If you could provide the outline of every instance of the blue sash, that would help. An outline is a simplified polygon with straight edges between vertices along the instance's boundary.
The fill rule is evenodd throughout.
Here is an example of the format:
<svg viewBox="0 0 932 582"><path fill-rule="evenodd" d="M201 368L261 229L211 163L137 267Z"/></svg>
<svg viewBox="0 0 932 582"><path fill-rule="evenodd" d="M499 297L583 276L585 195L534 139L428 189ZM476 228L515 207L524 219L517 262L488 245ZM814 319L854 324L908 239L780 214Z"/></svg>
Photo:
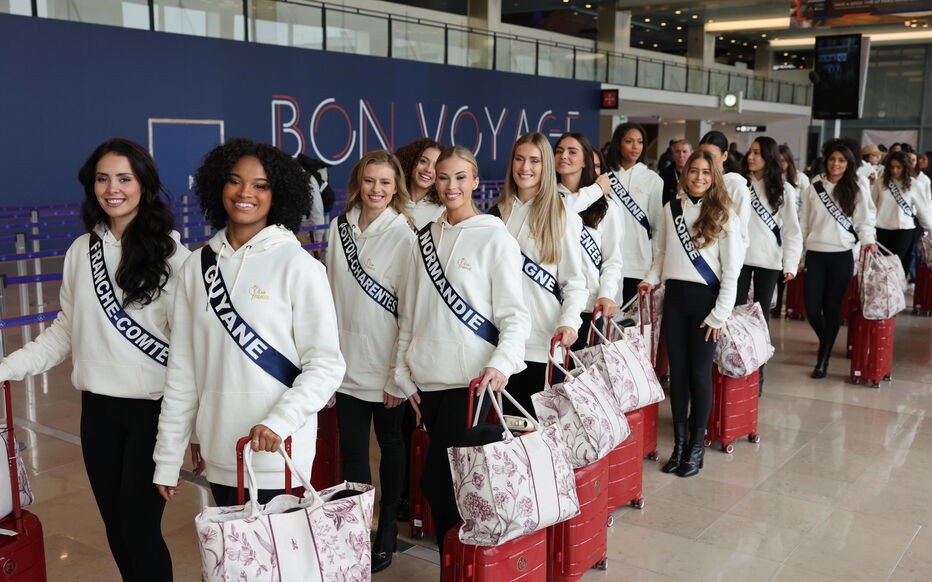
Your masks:
<svg viewBox="0 0 932 582"><path fill-rule="evenodd" d="M681 199L677 198L673 198L669 203L677 237L682 245L687 256L706 283L717 292L720 284L719 279L709 265L701 255L701 253L696 249L688 226L683 215Z"/></svg>
<svg viewBox="0 0 932 582"><path fill-rule="evenodd" d="M91 233L89 250L90 266L95 293L107 318L117 331L131 343L158 364L166 367L169 350L169 346L141 326L127 314L114 294L114 288L109 276L103 254L103 243L100 237L95 233Z"/></svg>
<svg viewBox="0 0 932 582"><path fill-rule="evenodd" d="M753 185L748 184L751 195L751 206L764 223L773 233L776 239L778 246L782 246L782 241L780 229L775 219L761 201Z"/></svg>
<svg viewBox="0 0 932 582"><path fill-rule="evenodd" d="M893 180L891 180L889 185L889 189L895 200L900 207L909 218L914 218L914 214L912 210L908 204L903 197L898 188Z"/></svg>
<svg viewBox="0 0 932 582"><path fill-rule="evenodd" d="M497 346L500 332L490 320L473 309L459 294L448 281L438 258L430 230L433 223L426 224L417 234L418 243L424 266L431 281L447 306L456 318L462 322L467 328L478 336L492 345Z"/></svg>
<svg viewBox="0 0 932 582"><path fill-rule="evenodd" d="M817 192L819 198L833 218L854 237L856 243L860 240L853 226L852 221L844 214L827 193L824 186L820 181L815 181L813 186Z"/></svg>
<svg viewBox="0 0 932 582"><path fill-rule="evenodd" d="M608 174L612 190L619 199L622 204L642 226L645 230L649 239L652 239L651 228L646 213L642 210L634 199L624 187L613 171L609 171Z"/></svg>
<svg viewBox="0 0 932 582"><path fill-rule="evenodd" d="M531 259L522 251L523 263L522 272L535 283L546 291L554 296L558 302L562 304L562 294L558 283L554 275Z"/></svg>
<svg viewBox="0 0 932 582"><path fill-rule="evenodd" d="M597 243L591 235L587 228L583 225L580 238L581 245L595 266L597 270L601 271L603 259L601 251Z"/></svg>
<svg viewBox="0 0 932 582"><path fill-rule="evenodd" d="M364 292L374 301L394 316L398 316L397 308L398 304L397 297L378 283L365 271L358 258L356 246L351 233L351 228L344 214L337 218L339 235L350 272Z"/></svg>
<svg viewBox="0 0 932 582"><path fill-rule="evenodd" d="M224 284L221 272L217 265L215 252L208 245L201 248L201 264L202 276L209 303L215 314L228 333L245 355L271 376L287 387L292 387L295 379L301 373L301 369L259 336L242 318L231 303L228 291Z"/></svg>

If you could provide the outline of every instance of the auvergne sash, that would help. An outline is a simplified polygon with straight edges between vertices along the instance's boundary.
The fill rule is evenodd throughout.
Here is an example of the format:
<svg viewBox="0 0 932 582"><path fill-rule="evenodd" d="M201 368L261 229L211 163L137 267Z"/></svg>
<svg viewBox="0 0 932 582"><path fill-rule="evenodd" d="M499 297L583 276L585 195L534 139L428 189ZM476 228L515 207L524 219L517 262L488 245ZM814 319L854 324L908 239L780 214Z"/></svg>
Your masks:
<svg viewBox="0 0 932 582"><path fill-rule="evenodd" d="M701 276L710 287L717 291L719 287L720 282L717 276L698 250L695 247L689 228L683 215L681 199L677 197L672 199L669 203L677 237L684 249L688 257Z"/></svg>
<svg viewBox="0 0 932 582"><path fill-rule="evenodd" d="M105 315L120 335L157 363L166 367L169 350L169 346L140 325L127 314L114 293L114 287L111 281L104 258L103 243L100 237L95 233L90 233L89 251L90 265L94 290Z"/></svg>
<svg viewBox="0 0 932 582"><path fill-rule="evenodd" d="M383 287L366 272L358 258L357 249L352 235L351 228L344 214L337 218L338 226L338 232L349 270L363 291L375 302L394 316L398 316L397 308L398 302L396 296Z"/></svg>
<svg viewBox="0 0 932 582"><path fill-rule="evenodd" d="M830 197L821 181L815 181L813 186L817 192L819 198L828 211L837 222L854 237L855 241L859 241L859 238L850 219L846 216Z"/></svg>
<svg viewBox="0 0 932 582"><path fill-rule="evenodd" d="M603 260L601 250L594 238L584 225L582 228L580 239L581 244L584 250L595 266L597 270L601 270Z"/></svg>
<svg viewBox="0 0 932 582"><path fill-rule="evenodd" d="M751 206L764 223L773 233L776 239L778 246L782 246L782 241L780 229L775 219L760 199L753 185L749 183L749 188L751 195Z"/></svg>
<svg viewBox="0 0 932 582"><path fill-rule="evenodd" d="M911 208L903 197L894 181L890 181L889 189L895 200L906 215L910 218L914 218L914 214Z"/></svg>
<svg viewBox="0 0 932 582"><path fill-rule="evenodd" d="M497 347L499 336L499 331L491 321L471 307L462 297L447 279L440 262L430 230L433 223L430 222L417 232L418 244L425 269L431 281L447 306L456 318L462 322L467 328L478 336L492 345Z"/></svg>
<svg viewBox="0 0 932 582"><path fill-rule="evenodd" d="M284 385L290 388L301 370L260 336L238 313L233 305L217 264L215 252L207 245L201 249L201 266L203 282L211 308L231 337L246 356L266 372Z"/></svg>
<svg viewBox="0 0 932 582"><path fill-rule="evenodd" d="M623 205L641 225L645 230L649 239L652 238L651 229L646 213L642 210L634 199L624 187L621 182L613 172L609 170L608 175L612 189L615 194Z"/></svg>

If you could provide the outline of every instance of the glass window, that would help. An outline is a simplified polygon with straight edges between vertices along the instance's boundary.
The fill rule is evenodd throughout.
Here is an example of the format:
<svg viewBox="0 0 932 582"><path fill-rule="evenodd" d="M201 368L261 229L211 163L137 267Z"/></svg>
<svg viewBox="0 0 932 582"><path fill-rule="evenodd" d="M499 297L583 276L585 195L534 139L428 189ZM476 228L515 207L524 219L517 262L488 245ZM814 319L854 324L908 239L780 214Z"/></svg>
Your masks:
<svg viewBox="0 0 932 582"><path fill-rule="evenodd" d="M637 71L637 87L661 89L663 82L663 64L659 62L642 60L638 62Z"/></svg>
<svg viewBox="0 0 932 582"><path fill-rule="evenodd" d="M466 66L484 69L492 69L493 38L488 35L450 28L448 32L448 65Z"/></svg>
<svg viewBox="0 0 932 582"><path fill-rule="evenodd" d="M521 40L497 37L497 52L496 59L497 70L518 73L531 74L535 74L535 43Z"/></svg>
<svg viewBox="0 0 932 582"><path fill-rule="evenodd" d="M667 90L685 92L687 80L686 75L687 69L685 65L678 65L667 63L664 68L664 83L663 88Z"/></svg>
<svg viewBox="0 0 932 582"><path fill-rule="evenodd" d="M147 0L99 0L92 2L76 2L69 0L37 0L37 15L42 17L88 23L126 27L126 28L149 29L149 14ZM13 1L11 5L25 4L29 6L27 11L17 13L31 14L31 1L19 2Z"/></svg>
<svg viewBox="0 0 932 582"><path fill-rule="evenodd" d="M614 54L610 56L609 82L620 85L635 86L637 82L637 60L632 57L626 57Z"/></svg>
<svg viewBox="0 0 932 582"><path fill-rule="evenodd" d="M540 75L567 78L572 78L573 72L573 50L569 48L539 44L539 56L538 71Z"/></svg>
<svg viewBox="0 0 932 582"><path fill-rule="evenodd" d="M914 124L919 122L919 115L924 82L925 56L925 47L890 48L872 48L868 68L868 73L863 115L863 119L881 120L885 123L901 123Z"/></svg>
<svg viewBox="0 0 932 582"><path fill-rule="evenodd" d="M250 40L261 43L321 50L323 46L322 8L290 3L285 3L274 0L252 0L250 10Z"/></svg>
<svg viewBox="0 0 932 582"><path fill-rule="evenodd" d="M599 53L595 53L577 49L575 57L576 59L576 79L591 81L596 81L604 78L604 71L600 77L598 74L604 70L604 55Z"/></svg>
<svg viewBox="0 0 932 582"><path fill-rule="evenodd" d="M339 52L388 57L388 23L387 18L330 9L326 9L327 26L326 30L327 38L326 49Z"/></svg>
<svg viewBox="0 0 932 582"><path fill-rule="evenodd" d="M424 62L444 64L444 29L439 26L426 25L412 22L394 20L392 24L392 57L413 60Z"/></svg>
<svg viewBox="0 0 932 582"><path fill-rule="evenodd" d="M708 92L709 78L709 72L703 68L688 68L687 79L687 91L692 93L707 94Z"/></svg>
<svg viewBox="0 0 932 582"><path fill-rule="evenodd" d="M245 40L245 31L243 13L243 4L241 0L154 0L156 30L174 33L225 39Z"/></svg>
<svg viewBox="0 0 932 582"><path fill-rule="evenodd" d="M5 13L19 15L31 16L32 14L31 0L0 0L0 13Z"/></svg>

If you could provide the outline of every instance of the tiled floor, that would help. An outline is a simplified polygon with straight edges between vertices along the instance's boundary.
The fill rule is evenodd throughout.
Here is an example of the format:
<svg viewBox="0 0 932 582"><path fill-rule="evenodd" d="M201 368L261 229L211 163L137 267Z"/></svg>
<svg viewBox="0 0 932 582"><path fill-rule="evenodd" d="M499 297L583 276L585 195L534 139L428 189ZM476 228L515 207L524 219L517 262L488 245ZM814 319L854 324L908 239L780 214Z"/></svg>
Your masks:
<svg viewBox="0 0 932 582"><path fill-rule="evenodd" d="M709 449L704 470L697 478L683 479L660 473L658 463L646 462L644 490L647 503L645 509L622 508L609 532L609 570L590 572L583 580L640 581L866 581L915 582L932 580L932 400L932 320L902 314L897 323L895 379L878 390L850 384L847 380L848 361L838 354L845 335L843 328L827 380L808 379L816 344L806 323L780 320L773 323L777 354L769 367L761 409L760 446L739 440L733 456ZM43 520L50 581L118 581L83 468L77 437L79 414L79 394L69 386L67 362L28 388L24 382L15 386L18 438L27 444L24 455L38 502L31 509ZM198 580L199 568L192 519L208 498L204 490L191 484L168 508L162 526L173 555L177 580ZM379 581L434 582L438 577L435 553L417 548L397 556L394 566L374 578ZM669 452L668 407L663 407L660 440L661 455ZM18 330L6 332L10 349L20 342Z"/></svg>

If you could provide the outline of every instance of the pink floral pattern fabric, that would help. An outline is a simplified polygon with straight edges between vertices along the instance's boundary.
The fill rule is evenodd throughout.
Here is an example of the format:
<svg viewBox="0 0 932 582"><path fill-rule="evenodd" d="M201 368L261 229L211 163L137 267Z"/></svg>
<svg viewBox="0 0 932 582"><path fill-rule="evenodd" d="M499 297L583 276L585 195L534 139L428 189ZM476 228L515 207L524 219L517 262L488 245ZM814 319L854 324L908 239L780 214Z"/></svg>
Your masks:
<svg viewBox="0 0 932 582"><path fill-rule="evenodd" d="M881 320L893 317L906 308L905 294L906 288L906 278L900 261L897 256L893 255L876 254L866 253L862 262L862 268L859 277L859 291L862 315L865 319L874 320Z"/></svg>
<svg viewBox="0 0 932 582"><path fill-rule="evenodd" d="M372 521L374 486L356 483L344 483L319 492L323 504L311 499L282 494L259 508L259 517L252 517L250 505L227 507L206 507L195 519L201 557L203 582L367 582L371 580L371 553L369 533ZM346 490L359 491L359 495L331 501L334 495Z"/></svg>
<svg viewBox="0 0 932 582"><path fill-rule="evenodd" d="M731 315L722 328L719 340L716 345L713 361L718 367L721 374L734 378L742 378L752 373L769 360L775 351L770 339L770 332L759 303L753 302L748 304L736 306Z"/></svg>
<svg viewBox="0 0 932 582"><path fill-rule="evenodd" d="M604 375L618 403L618 408L623 414L664 400L664 393L655 373L648 350L646 341L636 328L617 328L620 339L607 344L602 344L581 350L575 353L588 368L592 368Z"/></svg>
<svg viewBox="0 0 932 582"><path fill-rule="evenodd" d="M464 522L459 532L459 540L467 545L495 546L579 515L579 504L575 487L575 479L565 442L557 425L548 425L539 430L503 441L475 447L450 447L448 451L457 505Z"/></svg>

